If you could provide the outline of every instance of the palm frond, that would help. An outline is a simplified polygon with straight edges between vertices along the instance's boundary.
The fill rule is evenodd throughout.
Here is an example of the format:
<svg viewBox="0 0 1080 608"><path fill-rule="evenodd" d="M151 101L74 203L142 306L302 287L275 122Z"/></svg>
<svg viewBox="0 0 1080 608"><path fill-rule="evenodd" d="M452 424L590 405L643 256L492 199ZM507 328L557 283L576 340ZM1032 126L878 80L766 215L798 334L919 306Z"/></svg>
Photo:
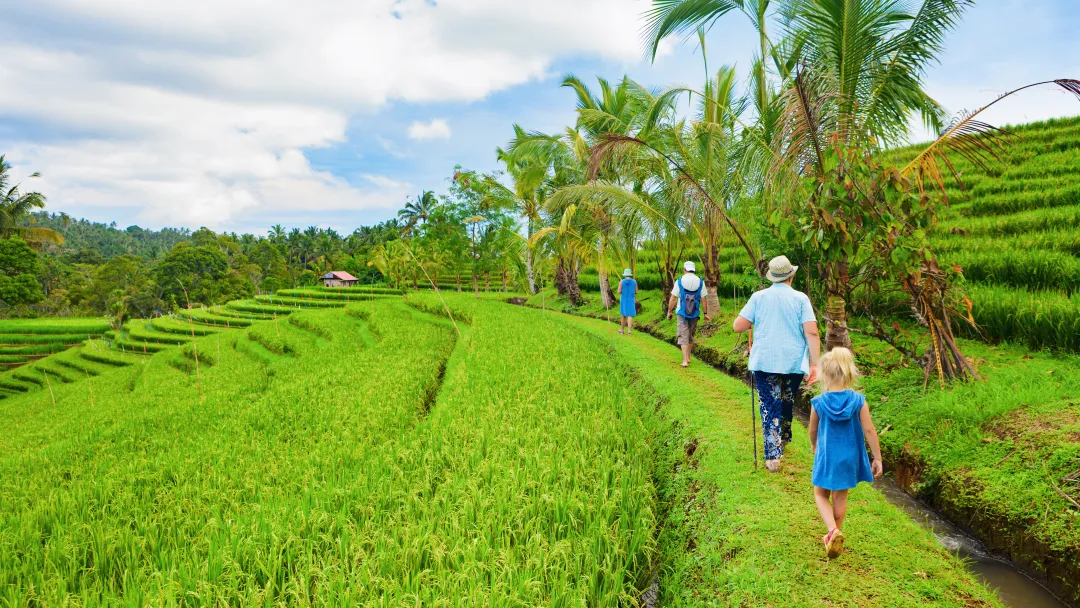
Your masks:
<svg viewBox="0 0 1080 608"><path fill-rule="evenodd" d="M1030 84L1004 93L988 104L955 120L938 138L900 170L902 175L912 178L920 192L924 192L927 179L940 190L944 192L944 179L948 174L957 177L948 158L949 153L956 153L982 168L990 161L997 160L1004 144L1004 138L1008 135L1005 131L976 119L980 114L1001 101L1021 91L1043 85L1052 84L1080 99L1080 79L1058 79Z"/></svg>
<svg viewBox="0 0 1080 608"><path fill-rule="evenodd" d="M596 109L598 105L594 96L586 84L581 79L574 75L568 73L564 78L561 86L572 89L578 97L577 109Z"/></svg>
<svg viewBox="0 0 1080 608"><path fill-rule="evenodd" d="M645 13L645 25L642 32L647 54L650 60L655 60L660 42L669 35L675 34L690 37L700 28L707 30L719 19L732 10L742 9L743 0L653 0L653 7Z"/></svg>
<svg viewBox="0 0 1080 608"><path fill-rule="evenodd" d="M803 168L808 165L813 166L818 175L824 173L823 145L828 123L832 122L828 116L829 108L835 97L823 83L823 77L801 68L796 74L792 87L784 94L784 109L779 119L777 139L774 143L775 151L774 161L769 170L770 181L784 181L788 178L803 173Z"/></svg>
<svg viewBox="0 0 1080 608"><path fill-rule="evenodd" d="M15 234L31 246L39 246L48 243L56 245L62 245L65 239L62 234L49 228L29 227L21 227L16 229Z"/></svg>
<svg viewBox="0 0 1080 608"><path fill-rule="evenodd" d="M890 59L876 78L876 83L864 105L867 124L874 124L880 121L897 121L897 116L880 116L893 108L914 105L919 108L918 97L910 93L921 90L921 79L927 66L936 61L943 50L947 35L957 24L965 11L974 5L974 0L924 0L904 31L888 42ZM939 132L943 128L944 112L940 105L926 97L921 105L921 112L925 125ZM915 102L909 105L908 100Z"/></svg>
<svg viewBox="0 0 1080 608"><path fill-rule="evenodd" d="M578 110L578 126L590 133L596 135L608 133L625 133L629 130L628 125L618 117L606 111L599 109L585 108Z"/></svg>

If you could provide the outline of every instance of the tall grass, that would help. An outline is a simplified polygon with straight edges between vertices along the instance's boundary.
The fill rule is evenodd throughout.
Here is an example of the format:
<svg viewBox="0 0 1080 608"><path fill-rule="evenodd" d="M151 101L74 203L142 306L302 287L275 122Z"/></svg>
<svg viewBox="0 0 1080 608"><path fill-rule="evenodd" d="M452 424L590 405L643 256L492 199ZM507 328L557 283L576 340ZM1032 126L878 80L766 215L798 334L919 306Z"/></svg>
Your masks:
<svg viewBox="0 0 1080 608"><path fill-rule="evenodd" d="M42 318L40 319L0 319L0 334L101 334L109 329L109 320L100 318Z"/></svg>
<svg viewBox="0 0 1080 608"><path fill-rule="evenodd" d="M1080 295L1075 294L1070 297L1058 291L1025 292L994 286L970 285L965 289L974 303L973 315L984 336L994 341L1006 341L1021 344L1033 349L1045 349L1080 352ZM980 335L961 324L961 332L976 339Z"/></svg>

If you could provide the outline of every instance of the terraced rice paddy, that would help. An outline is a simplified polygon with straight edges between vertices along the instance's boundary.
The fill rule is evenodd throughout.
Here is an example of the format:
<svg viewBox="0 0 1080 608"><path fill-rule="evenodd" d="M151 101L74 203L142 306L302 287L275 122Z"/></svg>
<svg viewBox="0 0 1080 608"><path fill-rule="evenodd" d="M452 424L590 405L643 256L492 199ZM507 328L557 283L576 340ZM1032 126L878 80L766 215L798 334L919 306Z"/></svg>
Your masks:
<svg viewBox="0 0 1080 608"><path fill-rule="evenodd" d="M147 357L107 347L98 339L51 358L38 374L54 381L44 388L31 380L0 403L0 554L19 556L0 565L0 603L63 604L513 605L590 606L634 605L652 587L665 605L813 605L855 602L862 605L996 606L999 602L923 531L872 491L855 493L849 559L827 562L820 551L815 511L804 490L809 455L804 437L796 437L797 462L788 475L766 477L752 470L741 386L711 369L682 375L669 348L656 341L616 342L610 330L548 313L447 294L449 313L432 293L314 309L237 328L195 323L195 339ZM181 335L188 316L130 328L141 339Z"/></svg>
<svg viewBox="0 0 1080 608"><path fill-rule="evenodd" d="M0 320L0 368L11 370L27 364L49 355L79 344L86 340L103 335L110 328L106 319L96 319L74 318L68 319L46 318L47 319Z"/></svg>
<svg viewBox="0 0 1080 608"><path fill-rule="evenodd" d="M931 240L943 260L962 267L974 305L973 314L984 336L992 340L1016 342L1032 347L1080 352L1080 306L1075 298L1080 285L1080 119L1072 118L1006 128L1012 134L1000 162L991 162L985 170L959 157L953 160L966 189L954 184L949 189L951 204L941 215L939 226ZM902 161L911 151L899 150L888 154L889 158Z"/></svg>

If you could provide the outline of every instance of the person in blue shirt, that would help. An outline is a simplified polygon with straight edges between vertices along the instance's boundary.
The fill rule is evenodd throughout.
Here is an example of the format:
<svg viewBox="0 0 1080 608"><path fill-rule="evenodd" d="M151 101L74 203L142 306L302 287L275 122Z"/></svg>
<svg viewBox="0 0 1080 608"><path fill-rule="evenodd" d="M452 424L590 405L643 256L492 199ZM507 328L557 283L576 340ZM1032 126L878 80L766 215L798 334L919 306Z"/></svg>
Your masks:
<svg viewBox="0 0 1080 608"><path fill-rule="evenodd" d="M699 318L704 317L706 323L711 322L711 317L706 303L707 289L703 280L696 275L695 264L691 261L685 261L684 266L685 274L677 280L673 286L669 300L668 307L667 319L671 321L673 314L678 316L676 342L680 346L683 358L681 367L689 367L693 345Z"/></svg>
<svg viewBox="0 0 1080 608"><path fill-rule="evenodd" d="M618 333L630 335L632 331L633 318L636 316L636 303L637 283L632 277L633 274L631 268L624 269L623 278L618 287L618 293L620 297L620 329Z"/></svg>
<svg viewBox="0 0 1080 608"><path fill-rule="evenodd" d="M778 473L785 445L790 442L794 403L799 397L804 377L810 383L816 382L818 361L820 354L820 339L815 314L809 299L804 293L794 290L792 284L798 267L792 265L786 256L778 256L770 261L767 277L772 283L771 287L754 293L733 323L733 331L741 333L754 329L748 367L753 374L758 393L762 422L764 456L767 470Z"/></svg>
<svg viewBox="0 0 1080 608"><path fill-rule="evenodd" d="M836 558L842 553L845 538L841 529L846 515L848 492L860 482L871 483L882 474L883 467L878 437L864 395L852 390L859 375L851 350L837 346L820 359L820 371L823 393L811 400L812 409L808 429L814 459L812 478L816 505L828 532L822 539L829 558ZM873 455L873 463L867 456L867 443Z"/></svg>

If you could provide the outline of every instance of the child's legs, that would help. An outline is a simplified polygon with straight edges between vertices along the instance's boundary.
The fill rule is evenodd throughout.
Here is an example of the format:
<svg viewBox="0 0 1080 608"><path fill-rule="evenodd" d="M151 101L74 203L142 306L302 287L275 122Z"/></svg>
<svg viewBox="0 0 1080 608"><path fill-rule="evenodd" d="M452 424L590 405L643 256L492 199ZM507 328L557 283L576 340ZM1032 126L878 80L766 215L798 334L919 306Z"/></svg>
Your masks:
<svg viewBox="0 0 1080 608"><path fill-rule="evenodd" d="M626 317L626 322L627 328L628 330L632 330L633 322L633 317Z"/></svg>
<svg viewBox="0 0 1080 608"><path fill-rule="evenodd" d="M836 527L841 529L846 514L848 494L850 490L838 490L832 492L832 512Z"/></svg>
<svg viewBox="0 0 1080 608"><path fill-rule="evenodd" d="M830 502L831 491L815 486L814 491L815 501L821 517L829 532L838 527L837 523L834 516L834 506Z"/></svg>

